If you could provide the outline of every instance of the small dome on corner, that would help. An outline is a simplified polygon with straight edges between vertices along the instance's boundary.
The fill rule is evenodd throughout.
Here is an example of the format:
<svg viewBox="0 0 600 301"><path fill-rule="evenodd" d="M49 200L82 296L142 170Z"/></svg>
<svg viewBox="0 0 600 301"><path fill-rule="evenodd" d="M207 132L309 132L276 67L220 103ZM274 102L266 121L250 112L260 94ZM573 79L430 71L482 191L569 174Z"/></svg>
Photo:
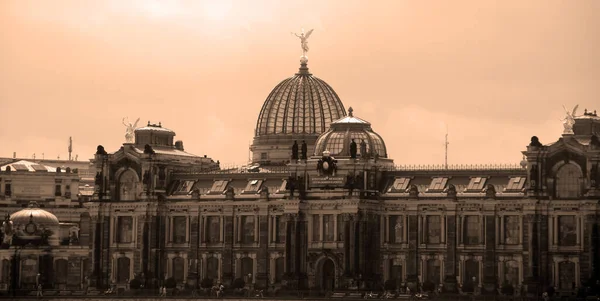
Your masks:
<svg viewBox="0 0 600 301"><path fill-rule="evenodd" d="M387 158L387 152L384 140L380 135L373 131L371 127L371 123L353 115L353 110L350 106L348 110L348 115L332 122L329 130L320 135L316 143L314 155L321 155L326 150L330 151L331 155L339 157L350 156L350 145L353 139L357 146L358 153L363 156L360 145L364 142L368 154L373 155L377 154L382 158Z"/></svg>

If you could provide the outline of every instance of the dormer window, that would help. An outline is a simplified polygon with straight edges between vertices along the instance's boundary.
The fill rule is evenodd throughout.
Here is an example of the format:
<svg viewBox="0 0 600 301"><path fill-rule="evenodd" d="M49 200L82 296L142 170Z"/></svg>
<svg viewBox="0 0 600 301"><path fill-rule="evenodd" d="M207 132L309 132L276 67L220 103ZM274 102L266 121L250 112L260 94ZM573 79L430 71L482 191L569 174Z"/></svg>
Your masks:
<svg viewBox="0 0 600 301"><path fill-rule="evenodd" d="M485 177L472 177L468 186L466 190L466 191L471 192L480 192L483 190L485 183L486 185L487 178Z"/></svg>
<svg viewBox="0 0 600 301"><path fill-rule="evenodd" d="M229 182L228 180L216 180L214 181L209 193L212 194L222 194L225 190L226 189Z"/></svg>
<svg viewBox="0 0 600 301"><path fill-rule="evenodd" d="M445 189L449 178L447 177L435 177L437 178L433 178L428 189L427 188L427 192L441 192Z"/></svg>
<svg viewBox="0 0 600 301"><path fill-rule="evenodd" d="M28 167L24 164L13 164L12 167L17 171L29 171Z"/></svg>
<svg viewBox="0 0 600 301"><path fill-rule="evenodd" d="M398 178L395 178L394 181L391 186L388 190L388 192L397 193L401 193L405 192L409 185L411 179L407 177L402 177Z"/></svg>
<svg viewBox="0 0 600 301"><path fill-rule="evenodd" d="M188 193L192 190L195 181L191 180L186 180L181 182L177 190L178 193Z"/></svg>
<svg viewBox="0 0 600 301"><path fill-rule="evenodd" d="M521 191L523 188L525 183L526 177L514 177L510 178L509 182L506 188L504 189L507 191L514 191L512 192Z"/></svg>
<svg viewBox="0 0 600 301"><path fill-rule="evenodd" d="M259 191L262 185L263 181L264 180L260 180L254 179L248 181L247 185L244 190L244 193L255 193Z"/></svg>
<svg viewBox="0 0 600 301"><path fill-rule="evenodd" d="M282 183L278 191L280 192L287 191L287 186L288 180L283 178Z"/></svg>

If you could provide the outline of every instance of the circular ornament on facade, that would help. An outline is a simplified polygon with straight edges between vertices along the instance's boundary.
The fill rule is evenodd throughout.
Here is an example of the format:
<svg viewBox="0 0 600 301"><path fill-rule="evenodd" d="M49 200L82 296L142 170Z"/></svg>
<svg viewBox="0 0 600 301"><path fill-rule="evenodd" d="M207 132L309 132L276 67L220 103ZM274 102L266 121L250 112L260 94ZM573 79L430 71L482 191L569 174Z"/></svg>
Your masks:
<svg viewBox="0 0 600 301"><path fill-rule="evenodd" d="M32 222L31 222L26 225L25 230L27 234L31 235L35 234L37 230L37 225Z"/></svg>

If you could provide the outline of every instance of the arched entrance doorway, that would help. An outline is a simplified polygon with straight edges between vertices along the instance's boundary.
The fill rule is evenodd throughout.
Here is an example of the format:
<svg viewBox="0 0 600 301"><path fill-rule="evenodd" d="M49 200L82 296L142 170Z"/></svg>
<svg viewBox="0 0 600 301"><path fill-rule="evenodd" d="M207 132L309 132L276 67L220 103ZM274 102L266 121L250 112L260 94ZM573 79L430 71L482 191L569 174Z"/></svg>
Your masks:
<svg viewBox="0 0 600 301"><path fill-rule="evenodd" d="M319 280L320 288L327 291L332 291L335 287L335 265L332 259L326 257L321 265L320 278Z"/></svg>

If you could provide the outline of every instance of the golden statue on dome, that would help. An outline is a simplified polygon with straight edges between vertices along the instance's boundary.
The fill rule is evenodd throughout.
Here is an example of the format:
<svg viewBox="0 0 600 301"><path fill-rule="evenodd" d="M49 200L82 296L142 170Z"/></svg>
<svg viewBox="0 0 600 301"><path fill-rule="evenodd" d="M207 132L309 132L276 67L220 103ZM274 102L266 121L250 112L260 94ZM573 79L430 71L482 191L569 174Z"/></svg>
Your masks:
<svg viewBox="0 0 600 301"><path fill-rule="evenodd" d="M566 113L566 118L562 119L564 128L564 130L563 134L573 134L573 127L575 123L576 114L577 108L578 110L578 105L576 105L570 113L563 104L563 107Z"/></svg>
<svg viewBox="0 0 600 301"><path fill-rule="evenodd" d="M308 59L307 55L306 55L309 50L308 41L308 39L312 33L314 29L312 29L305 33L304 28L302 28L302 30L300 34L294 33L293 34L300 39L302 51L303 53L301 57L301 61L306 62Z"/></svg>
<svg viewBox="0 0 600 301"><path fill-rule="evenodd" d="M134 141L134 133L140 118L139 118L132 124L127 117L122 119L123 124L126 128L126 132L125 136L126 140L126 143L133 143ZM127 123L126 121L127 118Z"/></svg>

